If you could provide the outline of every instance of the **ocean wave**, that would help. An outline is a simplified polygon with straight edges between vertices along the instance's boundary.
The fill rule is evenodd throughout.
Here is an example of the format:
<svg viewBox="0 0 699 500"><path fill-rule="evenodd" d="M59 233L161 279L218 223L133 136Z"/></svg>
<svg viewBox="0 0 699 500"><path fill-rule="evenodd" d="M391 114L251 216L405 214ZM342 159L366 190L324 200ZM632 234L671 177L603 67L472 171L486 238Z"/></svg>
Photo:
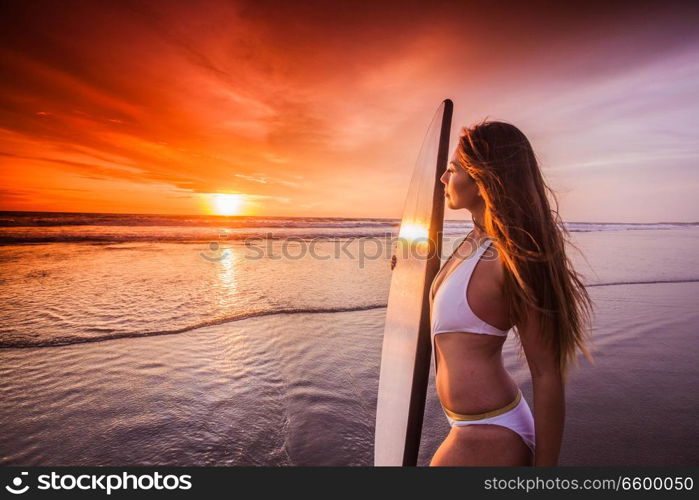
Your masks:
<svg viewBox="0 0 699 500"><path fill-rule="evenodd" d="M118 227L112 226L50 227L0 227L0 245L60 243L83 243L100 244L138 242L176 242L183 243L240 242L251 239L310 240L336 240L370 238L396 238L399 233L399 225L389 224L377 224L357 225L345 224L332 227L286 226L245 228L209 227L127 226ZM636 225L622 224L608 225L575 223L566 226L570 233L580 232L687 229L699 227L695 224L659 224L655 225L643 224ZM456 238L465 236L471 226L458 223L446 223L442 232L443 236Z"/></svg>
<svg viewBox="0 0 699 500"><path fill-rule="evenodd" d="M93 342L98 342L128 338L137 338L154 336L180 334L190 332L201 328L235 322L257 317L285 314L307 314L353 312L384 308L388 307L385 302L347 307L309 308L286 308L240 313L228 316L224 316L199 322L179 328L142 332L110 332L100 328L92 328L91 331L100 333L88 336L73 335L46 339L27 340L15 338L0 339L0 348L19 348L52 347ZM633 285L675 284L680 283L699 283L699 278L676 280L622 281L586 284L587 288L593 287Z"/></svg>
<svg viewBox="0 0 699 500"><path fill-rule="evenodd" d="M136 242L151 243L181 243L242 242L246 240L262 240L271 239L308 241L313 240L335 240L369 238L383 238L388 239L397 236L397 232L345 232L285 233L281 232L271 233L252 232L232 234L221 237L215 234L203 235L183 234L179 233L152 235L154 234L81 234L77 233L69 234L4 234L0 233L0 245L63 243L80 243L103 244Z"/></svg>
<svg viewBox="0 0 699 500"><path fill-rule="evenodd" d="M117 214L42 212L0 212L0 227L59 227L84 226L173 227L186 227L271 228L344 228L398 226L401 220L386 218L353 218L317 217L225 216L206 215L192 216L136 214Z"/></svg>
<svg viewBox="0 0 699 500"><path fill-rule="evenodd" d="M371 229L382 228L397 231L400 224L400 218L375 217L371 218L257 216L185 215L85 213L51 212L22 212L0 211L0 228L69 228L73 226L89 226L111 228L117 227L206 228L226 228L234 230L242 229L285 228L338 230L357 228ZM699 222L618 223L612 222L584 222L564 221L565 226L571 231L633 230L691 227L699 227ZM446 229L471 229L473 223L469 220L450 220L443 221ZM72 231L81 231L79 227Z"/></svg>
<svg viewBox="0 0 699 500"><path fill-rule="evenodd" d="M18 348L53 347L92 342L97 342L127 338L135 338L186 333L200 328L219 325L257 317L284 314L338 313L359 311L384 308L388 305L384 304L373 304L349 307L311 308L287 308L240 313L199 322L179 328L166 330L145 332L125 332L103 333L92 336L78 336L74 335L41 340L4 339L0 339L0 348Z"/></svg>
<svg viewBox="0 0 699 500"><path fill-rule="evenodd" d="M624 281L612 282L589 284L585 287L615 286L620 285L629 285L652 284L679 283L692 283L699 282L699 278L695 279L689 278L691 279L673 280L660 280L638 281Z"/></svg>

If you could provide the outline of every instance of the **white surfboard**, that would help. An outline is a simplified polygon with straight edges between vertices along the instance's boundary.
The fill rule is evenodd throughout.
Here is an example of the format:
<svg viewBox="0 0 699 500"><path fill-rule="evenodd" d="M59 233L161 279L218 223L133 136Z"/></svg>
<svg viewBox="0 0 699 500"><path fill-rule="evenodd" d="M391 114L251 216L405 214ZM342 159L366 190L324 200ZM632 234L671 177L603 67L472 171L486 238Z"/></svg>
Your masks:
<svg viewBox="0 0 699 500"><path fill-rule="evenodd" d="M452 101L446 98L440 105L431 122L416 162L405 203L398 239L394 247L393 258L394 265L391 281L383 340L375 431L375 466L415 465L417 461L429 373L431 352L428 290L441 264L442 232L444 212L444 188L439 179L446 168L453 106Z"/></svg>

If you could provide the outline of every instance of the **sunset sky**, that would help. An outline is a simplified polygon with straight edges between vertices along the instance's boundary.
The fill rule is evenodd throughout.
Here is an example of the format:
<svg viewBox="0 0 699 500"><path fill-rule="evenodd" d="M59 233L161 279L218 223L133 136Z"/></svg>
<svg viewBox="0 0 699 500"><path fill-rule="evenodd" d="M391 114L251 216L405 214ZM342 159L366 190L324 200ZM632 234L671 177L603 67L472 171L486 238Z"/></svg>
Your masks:
<svg viewBox="0 0 699 500"><path fill-rule="evenodd" d="M243 214L357 217L399 217L419 146L438 104L449 96L454 102L453 138L461 127L487 117L515 123L531 139L548 184L557 192L564 220L611 222L699 221L699 2L615 2L595 3L483 2L358 2L176 1L20 1L2 1L0 17L0 210L197 214L215 212L216 194L235 194L236 211ZM468 218L466 213L447 212L447 218Z"/></svg>

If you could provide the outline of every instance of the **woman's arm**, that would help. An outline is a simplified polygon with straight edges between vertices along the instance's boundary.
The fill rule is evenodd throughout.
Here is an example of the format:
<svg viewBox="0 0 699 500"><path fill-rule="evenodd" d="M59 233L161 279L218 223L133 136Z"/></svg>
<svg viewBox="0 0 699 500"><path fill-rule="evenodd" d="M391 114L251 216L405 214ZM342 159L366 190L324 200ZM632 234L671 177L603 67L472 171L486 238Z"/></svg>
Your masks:
<svg viewBox="0 0 699 500"><path fill-rule="evenodd" d="M544 341L541 335L540 314L529 306L527 310L528 318L520 323L518 327L521 342L524 349L532 378L533 387L534 411L536 440L534 466L557 466L562 440L565 416L565 394L555 349Z"/></svg>

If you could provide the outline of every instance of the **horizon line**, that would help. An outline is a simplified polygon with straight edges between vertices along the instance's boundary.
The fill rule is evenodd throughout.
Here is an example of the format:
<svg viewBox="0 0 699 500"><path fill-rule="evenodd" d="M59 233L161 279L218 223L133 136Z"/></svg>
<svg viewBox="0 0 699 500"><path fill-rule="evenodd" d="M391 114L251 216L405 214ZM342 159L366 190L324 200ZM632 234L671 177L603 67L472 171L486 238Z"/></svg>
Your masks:
<svg viewBox="0 0 699 500"><path fill-rule="evenodd" d="M175 216L198 217L233 218L261 218L265 217L280 218L318 218L341 219L374 219L399 220L403 217L357 217L335 216L304 216L300 215L296 216L276 215L228 215L206 214L189 214L167 213L142 213L120 212L87 212L53 211L10 210L0 210L0 213L4 213L69 214L110 215L136 215L159 216ZM668 221L646 222L610 222L588 221L573 221L563 220L564 223L590 224L634 224L638 225L645 224L699 224L699 221ZM458 221L471 222L467 219L444 219L444 221L450 221L454 222Z"/></svg>

